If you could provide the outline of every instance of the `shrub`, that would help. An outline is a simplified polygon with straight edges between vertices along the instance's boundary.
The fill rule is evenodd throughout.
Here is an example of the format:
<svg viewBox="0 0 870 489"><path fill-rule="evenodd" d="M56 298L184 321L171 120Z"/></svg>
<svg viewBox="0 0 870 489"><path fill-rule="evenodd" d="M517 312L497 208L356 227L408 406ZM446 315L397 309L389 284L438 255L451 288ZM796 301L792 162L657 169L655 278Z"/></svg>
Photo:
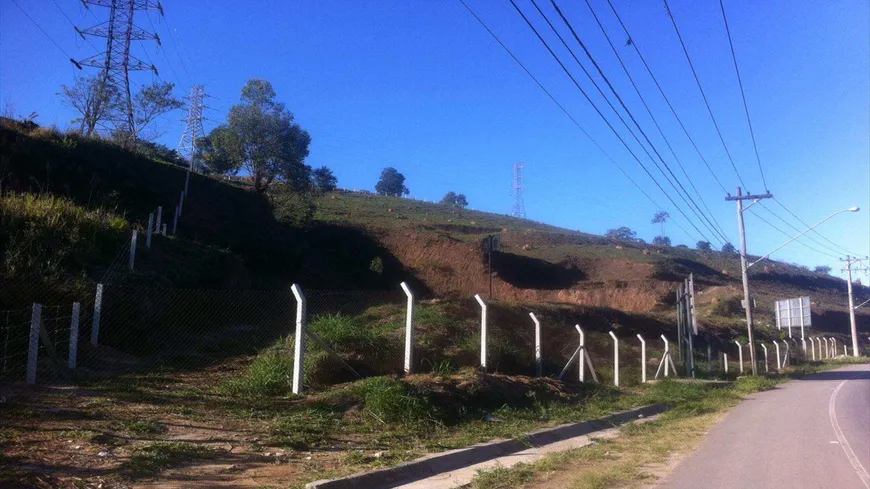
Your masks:
<svg viewBox="0 0 870 489"><path fill-rule="evenodd" d="M412 424L421 422L429 418L428 413L430 409L429 402L420 393L410 390L406 384L400 381L384 377L376 377L362 381L357 385L355 390L361 398L366 409L374 416L384 422L408 423Z"/></svg>
<svg viewBox="0 0 870 489"><path fill-rule="evenodd" d="M239 379L229 381L222 386L222 390L230 395L259 397L272 396L285 396L292 392L293 358L285 352L273 350L264 353L256 358Z"/></svg>

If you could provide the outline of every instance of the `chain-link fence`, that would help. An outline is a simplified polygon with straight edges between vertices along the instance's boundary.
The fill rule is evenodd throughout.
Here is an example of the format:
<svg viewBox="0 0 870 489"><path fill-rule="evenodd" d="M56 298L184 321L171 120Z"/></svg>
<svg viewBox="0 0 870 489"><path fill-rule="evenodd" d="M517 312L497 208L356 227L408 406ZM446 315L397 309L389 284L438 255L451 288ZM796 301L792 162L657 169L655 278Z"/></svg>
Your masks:
<svg viewBox="0 0 870 489"><path fill-rule="evenodd" d="M304 330L299 391L314 390L370 376L401 374L406 371L447 373L483 366L481 351L486 344L486 367L489 372L551 376L559 374L580 343L573 325L584 321L570 316L572 308L566 306L490 303L486 338L482 332L482 309L474 300L415 300L411 334L407 333L408 298L402 289L337 291L300 290L305 303L298 326L300 302L291 290L220 290L155 288L111 283L112 266L104 274L107 283L81 286L46 295L32 291L21 294L42 300L27 307L0 309L0 380L5 390L30 383L44 384L129 373L196 372L209 386L232 381L235 385L265 383L269 392L289 394L296 370L296 330ZM665 342L642 323L624 326L611 323L619 342L620 385L637 384L642 377L641 343L636 335L645 336L647 379L652 380L665 357ZM703 335L697 337L692 359L696 376L732 377L751 368L747 344L726 343ZM604 317L595 317L596 324L585 336L585 349L601 383L613 383L617 371L612 338L602 331ZM799 341L775 343L765 342L767 353L759 345L757 362L761 373L807 360ZM675 340L668 344L672 375L691 376ZM535 310L542 325L538 333L528 314ZM576 362L563 380L578 380Z"/></svg>

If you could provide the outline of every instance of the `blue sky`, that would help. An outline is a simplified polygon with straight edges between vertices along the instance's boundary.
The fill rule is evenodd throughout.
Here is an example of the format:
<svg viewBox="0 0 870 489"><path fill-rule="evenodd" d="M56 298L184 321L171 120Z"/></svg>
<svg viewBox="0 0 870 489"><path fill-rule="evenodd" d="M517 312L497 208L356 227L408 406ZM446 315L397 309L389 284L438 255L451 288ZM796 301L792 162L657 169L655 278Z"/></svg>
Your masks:
<svg viewBox="0 0 870 489"><path fill-rule="evenodd" d="M176 82L179 95L187 92L192 81L204 84L210 96L207 129L222 121L246 80L255 76L271 81L281 99L313 137L309 165L332 167L344 188L372 189L383 166L395 166L405 175L413 198L439 199L449 189L466 194L474 209L510 213L512 164L525 163L525 205L529 218L596 234L625 224L650 241L659 231L649 220L657 209L581 133L456 0L402 2L395 0L196 2L164 1L165 16L136 14L138 26L159 32L164 48L143 41L132 49L137 56L158 66L161 79ZM763 167L771 193L810 225L840 208L862 206L861 213L839 215L818 229L844 249L866 256L870 250L870 5L865 0L724 1ZM61 83L71 83L78 72L64 54L80 59L95 53L94 47L80 39L61 11L81 28L106 18L106 9L85 10L77 0L16 0L62 49L54 46L10 0L0 0L0 103L13 105L18 114L39 113L38 123L65 126L75 116L55 97ZM718 3L672 0L670 5L741 177L752 192L763 192ZM662 1L612 0L616 8L715 174L732 193L739 184L704 106ZM469 4L607 152L688 232L668 223L665 231L675 242L693 245L700 237L641 170L506 1L468 0ZM731 241L737 243L736 212L685 137L619 27L605 0L590 0L680 160L715 218ZM558 2L629 108L674 171L681 175L582 0ZM752 214L746 213L750 253L764 254L788 239ZM601 99L526 0L517 1L598 104ZM773 257L812 266L826 264L839 271L838 260L794 243ZM175 148L180 137L182 112L163 121L163 143ZM791 235L797 233L758 205L757 214ZM773 201L765 205L802 230L802 226ZM559 28L564 27L546 0L538 2ZM134 73L133 86L153 81L150 73ZM601 108L625 137L629 137L603 103ZM835 255L819 244L807 241L815 249ZM666 186L644 155L640 157Z"/></svg>

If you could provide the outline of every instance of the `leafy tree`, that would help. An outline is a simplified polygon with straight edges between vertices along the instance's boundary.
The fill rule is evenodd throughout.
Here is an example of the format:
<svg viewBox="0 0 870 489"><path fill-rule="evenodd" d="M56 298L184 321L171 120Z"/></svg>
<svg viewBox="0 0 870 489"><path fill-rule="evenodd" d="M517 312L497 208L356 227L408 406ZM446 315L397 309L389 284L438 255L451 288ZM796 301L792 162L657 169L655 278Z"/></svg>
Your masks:
<svg viewBox="0 0 870 489"><path fill-rule="evenodd" d="M312 179L315 187L322 191L331 191L337 189L337 179L329 168L325 166L312 170Z"/></svg>
<svg viewBox="0 0 870 489"><path fill-rule="evenodd" d="M180 166L187 166L187 164L175 149L171 149L164 144L148 141L140 141L136 149L140 154L152 159Z"/></svg>
<svg viewBox="0 0 870 489"><path fill-rule="evenodd" d="M452 191L450 191L445 194L440 203L443 205L446 205L461 208L467 207L468 203L466 198L464 194L457 194Z"/></svg>
<svg viewBox="0 0 870 489"><path fill-rule="evenodd" d="M737 252L736 248L729 242L725 242L727 243L724 243L721 249L722 252L730 254L736 254Z"/></svg>
<svg viewBox="0 0 870 489"><path fill-rule="evenodd" d="M136 139L141 138L147 140L156 139L163 133L152 128L147 134L143 131L160 117L172 111L182 108L184 104L182 100L173 96L174 84L169 82L156 82L150 85L144 86L133 96L133 105Z"/></svg>
<svg viewBox="0 0 870 489"><path fill-rule="evenodd" d="M275 179L284 182L295 192L310 188L311 168L303 163L309 153L310 135L294 121L294 116L280 103L275 100L276 94L271 84L266 80L250 79L241 91L242 103L233 106L230 110L227 123L217 127L207 137L208 141L200 147L201 157L211 168L221 169L229 173L237 173L242 170L251 175L255 192L264 193Z"/></svg>
<svg viewBox="0 0 870 489"><path fill-rule="evenodd" d="M61 90L58 94L63 104L76 110L79 116L70 122L79 125L79 131L87 137L95 135L98 127L103 126L120 105L120 98L115 87L106 84L102 77L77 77L72 86L61 85Z"/></svg>
<svg viewBox="0 0 870 489"><path fill-rule="evenodd" d="M815 273L828 274L830 273L832 269L830 266L822 265L821 266L817 266L813 269Z"/></svg>
<svg viewBox="0 0 870 489"><path fill-rule="evenodd" d="M660 235L655 237L654 238L652 242L654 245L663 246L671 246L671 241L669 237Z"/></svg>
<svg viewBox="0 0 870 489"><path fill-rule="evenodd" d="M703 241L697 241L696 248L699 250L704 251L708 251L712 250L712 246L710 242L701 240Z"/></svg>
<svg viewBox="0 0 870 489"><path fill-rule="evenodd" d="M629 228L624 226L615 229L611 229L607 231L605 235L607 238L628 241L636 241L637 239L636 233Z"/></svg>
<svg viewBox="0 0 870 489"><path fill-rule="evenodd" d="M405 176L397 171L395 168L389 167L382 170L380 178L375 187L376 192L380 195L405 195L409 194L409 190L404 184L405 180Z"/></svg>
<svg viewBox="0 0 870 489"><path fill-rule="evenodd" d="M659 211L654 214L653 220L652 218L651 223L656 224L661 224L661 232L660 236L664 236L665 233L664 226L665 223L670 217L669 213L663 211Z"/></svg>

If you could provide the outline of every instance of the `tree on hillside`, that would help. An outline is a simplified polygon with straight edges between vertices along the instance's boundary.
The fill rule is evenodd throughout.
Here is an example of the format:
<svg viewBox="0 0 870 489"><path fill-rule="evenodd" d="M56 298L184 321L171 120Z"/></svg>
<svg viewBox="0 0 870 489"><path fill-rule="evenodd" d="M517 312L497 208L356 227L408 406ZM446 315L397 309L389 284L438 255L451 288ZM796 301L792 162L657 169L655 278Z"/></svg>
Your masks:
<svg viewBox="0 0 870 489"><path fill-rule="evenodd" d="M70 121L74 124L79 124L79 132L88 137L95 136L98 127L105 127L112 113L116 111L120 104L120 100L116 89L105 83L101 77L77 77L72 86L61 85L61 90L58 94L63 104L76 110L80 116Z"/></svg>
<svg viewBox="0 0 870 489"><path fill-rule="evenodd" d="M163 134L160 130L152 128L146 131L156 119L172 111L182 108L184 104L181 99L174 97L172 93L175 85L169 82L156 82L150 85L144 86L133 96L133 105L136 139L154 140Z"/></svg>
<svg viewBox="0 0 870 489"><path fill-rule="evenodd" d="M736 254L737 252L736 248L729 242L725 242L721 248L721 251L725 253L732 254Z"/></svg>
<svg viewBox="0 0 870 489"><path fill-rule="evenodd" d="M615 229L611 229L607 231L605 235L607 238L620 240L631 241L636 241L637 237L636 233L627 227L623 226Z"/></svg>
<svg viewBox="0 0 870 489"><path fill-rule="evenodd" d="M464 194L457 194L452 191L450 191L445 194L440 203L441 204L461 208L467 207L468 203L466 198Z"/></svg>
<svg viewBox="0 0 870 489"><path fill-rule="evenodd" d="M653 245L664 246L671 246L671 241L669 237L660 235L655 237L654 238L652 242Z"/></svg>
<svg viewBox="0 0 870 489"><path fill-rule="evenodd" d="M710 242L701 240L703 241L698 241L696 245L696 248L701 251L708 251L712 250L712 246Z"/></svg>
<svg viewBox="0 0 870 489"><path fill-rule="evenodd" d="M309 153L310 135L294 121L294 117L282 103L275 101L276 93L268 80L250 79L241 91L242 103L232 106L226 123L217 127L209 134L200 149L200 156L210 168L219 168L228 173L236 173L243 170L252 177L254 190L263 194L276 179L285 183L294 190L310 187L311 169L304 162Z"/></svg>
<svg viewBox="0 0 870 489"><path fill-rule="evenodd" d="M337 187L337 179L329 168L325 166L323 166L312 171L312 178L314 186L318 189L325 192L335 190Z"/></svg>
<svg viewBox="0 0 870 489"><path fill-rule="evenodd" d="M389 167L382 170L380 178L375 187L376 192L380 195L390 195L392 196L405 195L409 194L409 190L404 184L405 180L405 176L397 171L395 168Z"/></svg>
<svg viewBox="0 0 870 489"><path fill-rule="evenodd" d="M653 220L652 218L651 223L656 224L661 224L661 231L660 236L664 237L665 233L664 224L670 217L669 213L663 211L659 211L654 214Z"/></svg>
<svg viewBox="0 0 870 489"><path fill-rule="evenodd" d="M816 273L826 274L830 273L832 269L830 266L822 265L820 266L816 266L813 271Z"/></svg>
<svg viewBox="0 0 870 489"><path fill-rule="evenodd" d="M148 141L139 141L136 148L137 152L149 158L180 166L187 166L187 162L183 159L175 149L171 149L164 144Z"/></svg>

